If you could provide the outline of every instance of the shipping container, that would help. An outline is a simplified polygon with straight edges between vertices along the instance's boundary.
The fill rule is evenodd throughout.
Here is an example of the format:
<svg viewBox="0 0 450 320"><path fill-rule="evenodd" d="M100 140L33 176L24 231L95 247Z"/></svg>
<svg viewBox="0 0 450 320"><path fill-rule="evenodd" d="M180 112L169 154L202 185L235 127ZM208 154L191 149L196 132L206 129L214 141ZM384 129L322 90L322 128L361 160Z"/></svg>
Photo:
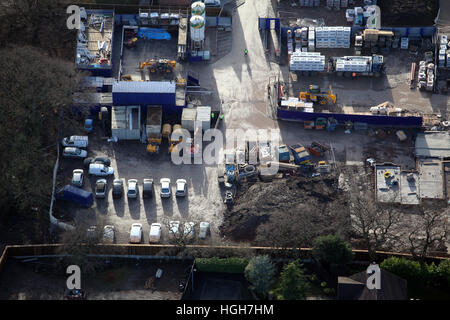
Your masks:
<svg viewBox="0 0 450 320"><path fill-rule="evenodd" d="M194 132L195 128L195 123L197 114L197 110L193 108L184 108L182 112L181 122L182 128L187 130L191 132Z"/></svg>
<svg viewBox="0 0 450 320"><path fill-rule="evenodd" d="M198 106L197 109L196 119L201 125L202 130L205 131L211 128L211 107L209 106Z"/></svg>

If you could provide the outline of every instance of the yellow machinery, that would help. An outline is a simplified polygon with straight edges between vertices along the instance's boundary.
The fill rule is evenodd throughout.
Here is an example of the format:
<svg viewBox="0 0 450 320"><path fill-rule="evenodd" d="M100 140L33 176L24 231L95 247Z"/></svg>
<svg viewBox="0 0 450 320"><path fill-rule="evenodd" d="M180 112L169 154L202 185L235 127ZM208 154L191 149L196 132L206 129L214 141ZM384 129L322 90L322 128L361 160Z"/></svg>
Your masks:
<svg viewBox="0 0 450 320"><path fill-rule="evenodd" d="M146 67L150 67L150 72L155 73L155 72L166 73L171 73L176 67L176 61L172 60L164 59L148 59L145 61L140 63L139 66L140 70L142 70Z"/></svg>
<svg viewBox="0 0 450 320"><path fill-rule="evenodd" d="M168 151L169 153L173 152L177 152L178 150L176 146L182 141L182 140L181 136L178 140L173 140L171 139L171 135L168 136L169 147ZM181 128L183 127L179 124L175 124L172 129L174 130L172 132L183 129Z"/></svg>
<svg viewBox="0 0 450 320"><path fill-rule="evenodd" d="M124 81L132 81L132 76L129 74L121 76L121 80Z"/></svg>
<svg viewBox="0 0 450 320"><path fill-rule="evenodd" d="M305 101L309 101L319 103L322 105L331 104L329 103L335 104L337 99L336 95L332 92L331 85L328 92L320 92L320 87L316 85L310 85L309 88L308 92L300 92L299 97L299 99Z"/></svg>
<svg viewBox="0 0 450 320"><path fill-rule="evenodd" d="M148 144L147 145L147 152L152 153L158 153L159 151L160 145L162 141L162 137L160 134L159 136L149 137L147 140Z"/></svg>

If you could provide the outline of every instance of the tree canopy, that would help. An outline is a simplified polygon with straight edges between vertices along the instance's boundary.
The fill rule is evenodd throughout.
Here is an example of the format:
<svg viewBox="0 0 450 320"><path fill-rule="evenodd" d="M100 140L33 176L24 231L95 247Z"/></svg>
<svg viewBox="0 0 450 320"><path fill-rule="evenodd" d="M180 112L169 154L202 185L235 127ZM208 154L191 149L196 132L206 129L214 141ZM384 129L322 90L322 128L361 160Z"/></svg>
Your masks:
<svg viewBox="0 0 450 320"><path fill-rule="evenodd" d="M258 256L252 258L249 262L245 269L245 276L247 280L251 283L257 295L262 298L266 298L269 291L270 286L272 278L275 272L275 268L268 255Z"/></svg>
<svg viewBox="0 0 450 320"><path fill-rule="evenodd" d="M350 245L344 240L340 237L335 235L329 235L316 238L313 243L312 252L314 258L324 263L331 265L344 265L350 262L353 257L353 253Z"/></svg>
<svg viewBox="0 0 450 320"><path fill-rule="evenodd" d="M309 289L309 284L305 275L303 267L297 260L286 265L281 273L280 277L279 284L276 291L279 299L288 300L301 300L306 298L306 295Z"/></svg>
<svg viewBox="0 0 450 320"><path fill-rule="evenodd" d="M0 209L4 218L9 212L13 213L28 212L31 207L41 207L49 204L52 182L51 177L56 155L55 149L61 108L68 108L72 98L72 94L78 86L81 77L75 70L73 64L50 58L40 50L32 47L13 47L0 50L0 108L0 134L2 138L0 144L0 152L2 156L0 162L0 171L2 175L0 182Z"/></svg>

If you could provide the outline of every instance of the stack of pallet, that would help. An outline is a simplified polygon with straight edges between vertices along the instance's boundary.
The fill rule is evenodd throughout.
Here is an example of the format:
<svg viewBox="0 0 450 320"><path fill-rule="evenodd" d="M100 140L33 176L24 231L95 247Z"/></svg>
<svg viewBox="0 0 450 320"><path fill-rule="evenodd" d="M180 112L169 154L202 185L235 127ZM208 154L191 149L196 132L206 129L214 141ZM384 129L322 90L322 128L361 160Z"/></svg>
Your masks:
<svg viewBox="0 0 450 320"><path fill-rule="evenodd" d="M323 72L325 69L325 57L318 52L299 52L297 51L292 54L290 61L290 71L312 71Z"/></svg>
<svg viewBox="0 0 450 320"><path fill-rule="evenodd" d="M351 28L349 27L317 27L315 30L315 39L317 48L350 48L350 44Z"/></svg>
<svg viewBox="0 0 450 320"><path fill-rule="evenodd" d="M319 7L320 5L320 0L299 0L299 5L303 7Z"/></svg>
<svg viewBox="0 0 450 320"><path fill-rule="evenodd" d="M447 50L448 40L446 35L442 35L440 39L440 47L438 59L438 63L439 67L443 67L450 63L449 62L449 61L446 62L447 54Z"/></svg>
<svg viewBox="0 0 450 320"><path fill-rule="evenodd" d="M357 72L361 73L366 72L370 72L371 70L371 57L356 57L352 58L348 57L342 57L337 59L336 64L336 71L341 72Z"/></svg>
<svg viewBox="0 0 450 320"><path fill-rule="evenodd" d="M308 51L310 52L314 52L315 50L315 27L309 27L308 36Z"/></svg>

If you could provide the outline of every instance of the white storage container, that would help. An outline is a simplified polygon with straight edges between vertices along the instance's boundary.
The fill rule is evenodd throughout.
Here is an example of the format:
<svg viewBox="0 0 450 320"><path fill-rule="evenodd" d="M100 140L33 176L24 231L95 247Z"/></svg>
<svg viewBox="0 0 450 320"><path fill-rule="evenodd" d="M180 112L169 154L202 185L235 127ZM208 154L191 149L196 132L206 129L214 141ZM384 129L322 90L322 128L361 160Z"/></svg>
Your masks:
<svg viewBox="0 0 450 320"><path fill-rule="evenodd" d="M195 128L195 123L197 114L197 110L194 108L195 109L184 108L182 112L181 124L183 129L185 129L191 132L194 132Z"/></svg>
<svg viewBox="0 0 450 320"><path fill-rule="evenodd" d="M202 130L205 131L211 128L211 107L209 106L200 106L202 107L197 107L197 111L196 120L201 123Z"/></svg>

